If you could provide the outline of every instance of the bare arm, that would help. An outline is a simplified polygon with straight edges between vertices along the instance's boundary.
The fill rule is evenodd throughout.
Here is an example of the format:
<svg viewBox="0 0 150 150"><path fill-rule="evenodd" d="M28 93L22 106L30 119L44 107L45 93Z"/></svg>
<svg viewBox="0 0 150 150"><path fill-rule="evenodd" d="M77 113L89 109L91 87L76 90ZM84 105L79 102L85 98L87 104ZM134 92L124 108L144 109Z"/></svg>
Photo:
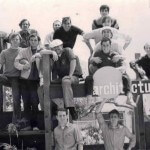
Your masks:
<svg viewBox="0 0 150 150"><path fill-rule="evenodd" d="M130 150L134 147L135 147L136 142L136 138L135 135L130 132L128 128L126 128L126 135L130 140L128 150Z"/></svg>

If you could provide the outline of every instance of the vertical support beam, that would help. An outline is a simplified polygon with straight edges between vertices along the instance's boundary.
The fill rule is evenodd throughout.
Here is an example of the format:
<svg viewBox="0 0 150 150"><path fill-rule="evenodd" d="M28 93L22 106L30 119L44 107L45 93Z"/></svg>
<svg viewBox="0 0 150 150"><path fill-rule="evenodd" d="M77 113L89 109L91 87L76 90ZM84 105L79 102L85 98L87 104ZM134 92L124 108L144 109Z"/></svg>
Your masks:
<svg viewBox="0 0 150 150"><path fill-rule="evenodd" d="M51 67L50 69L51 64L49 55L43 55L43 72L44 86L43 84L44 90L44 115L45 131L45 150L51 150L52 148L52 140L51 125L51 107L50 92L50 83L51 75L50 71L51 73Z"/></svg>
<svg viewBox="0 0 150 150"><path fill-rule="evenodd" d="M4 86L0 85L0 112L4 111L3 110L3 87ZM3 43L3 38L0 38L0 54L1 52L4 48ZM3 72L2 69L1 67L0 74L4 73Z"/></svg>
<svg viewBox="0 0 150 150"><path fill-rule="evenodd" d="M135 108L135 117L136 133L136 149L142 149L140 150L144 149L142 150L146 149L145 134L145 126L144 119L143 104L143 97L141 94L140 97L139 101L137 105L137 108Z"/></svg>

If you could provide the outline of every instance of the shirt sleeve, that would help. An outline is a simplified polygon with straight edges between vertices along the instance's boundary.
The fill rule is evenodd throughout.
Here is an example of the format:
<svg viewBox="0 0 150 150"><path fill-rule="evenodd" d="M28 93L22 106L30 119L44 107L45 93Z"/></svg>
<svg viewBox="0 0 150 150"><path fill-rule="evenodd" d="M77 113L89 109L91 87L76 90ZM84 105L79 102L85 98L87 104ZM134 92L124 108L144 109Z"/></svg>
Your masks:
<svg viewBox="0 0 150 150"><path fill-rule="evenodd" d="M96 113L96 117L98 121L100 129L103 131L104 131L107 126L103 117L102 113L98 113L97 115Z"/></svg>
<svg viewBox="0 0 150 150"><path fill-rule="evenodd" d="M77 34L82 35L83 34L83 30L82 30L79 28L75 26L73 26L74 29Z"/></svg>
<svg viewBox="0 0 150 150"><path fill-rule="evenodd" d="M81 132L77 126L76 125L74 129L76 142L79 146L79 144L83 144L83 138Z"/></svg>
<svg viewBox="0 0 150 150"><path fill-rule="evenodd" d="M2 51L0 55L0 63L1 65L5 64L5 62L6 60L4 51Z"/></svg>
<svg viewBox="0 0 150 150"><path fill-rule="evenodd" d="M131 133L127 127L125 127L125 136L129 138L130 139L129 146L133 148L134 147L136 143L136 139L135 135Z"/></svg>

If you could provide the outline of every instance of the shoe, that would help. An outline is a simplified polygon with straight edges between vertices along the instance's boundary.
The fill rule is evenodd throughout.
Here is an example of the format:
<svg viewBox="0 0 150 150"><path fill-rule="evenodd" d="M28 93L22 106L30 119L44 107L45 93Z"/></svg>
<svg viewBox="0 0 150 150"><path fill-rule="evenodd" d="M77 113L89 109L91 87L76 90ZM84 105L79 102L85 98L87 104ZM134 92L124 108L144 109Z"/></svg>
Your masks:
<svg viewBox="0 0 150 150"><path fill-rule="evenodd" d="M37 127L33 127L33 131L39 131L39 128Z"/></svg>
<svg viewBox="0 0 150 150"><path fill-rule="evenodd" d="M21 129L19 130L22 131L30 131L32 129L31 126L27 126Z"/></svg>

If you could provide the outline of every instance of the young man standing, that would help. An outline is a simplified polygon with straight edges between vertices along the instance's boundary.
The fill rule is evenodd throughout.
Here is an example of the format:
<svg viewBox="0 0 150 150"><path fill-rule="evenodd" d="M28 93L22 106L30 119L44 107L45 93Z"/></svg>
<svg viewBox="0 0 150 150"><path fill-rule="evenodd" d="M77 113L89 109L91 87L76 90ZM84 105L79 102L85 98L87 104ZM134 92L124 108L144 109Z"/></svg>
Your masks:
<svg viewBox="0 0 150 150"><path fill-rule="evenodd" d="M66 48L66 47L73 48L75 44L77 36L78 35L83 35L83 31L79 28L75 26L73 26L71 22L71 18L69 17L64 17L62 20L62 26L57 30L56 30L54 34L53 39L61 39L59 40L63 41L63 47Z"/></svg>
<svg viewBox="0 0 150 150"><path fill-rule="evenodd" d="M77 127L77 126L72 124L68 122L68 119L67 110L63 108L59 109L58 108L57 115L58 125L54 130L54 138L55 146L55 150L83 150L83 139L81 133L81 132Z"/></svg>
<svg viewBox="0 0 150 150"><path fill-rule="evenodd" d="M17 123L21 118L21 105L20 107L21 99L19 83L20 71L19 71L15 68L13 64L14 64L15 59L19 52L20 51L21 51L19 47L21 39L20 35L18 33L14 33L10 35L9 39L11 44L10 48L3 50L2 51L0 55L0 70L4 65L4 73L2 74L0 74L0 84L3 85L12 87L13 106L13 117L12 121L13 123Z"/></svg>
<svg viewBox="0 0 150 150"><path fill-rule="evenodd" d="M39 49L40 37L36 35L31 35L30 34L29 39L30 46L26 48L19 52L19 53L15 60L15 67L19 70L21 70L21 83L22 97L24 105L24 107L25 119L29 121L31 125L31 127L29 125L29 129L30 129L32 126L33 130L38 130L37 123L37 119L38 109L39 99L37 91L39 84L39 75L36 63L36 59L38 56Z"/></svg>
<svg viewBox="0 0 150 150"><path fill-rule="evenodd" d="M106 150L123 150L124 142L125 137L128 137L130 140L129 145L127 150L131 150L135 145L136 141L135 135L132 134L127 127L123 126L119 124L119 112L115 109L110 112L109 111L109 115L110 123L108 124L106 123L101 112L102 108L106 101L109 101L106 99L104 100L103 100L101 104L97 107L96 112L96 117L98 121L100 129L102 130L102 134L104 139L104 145Z"/></svg>

